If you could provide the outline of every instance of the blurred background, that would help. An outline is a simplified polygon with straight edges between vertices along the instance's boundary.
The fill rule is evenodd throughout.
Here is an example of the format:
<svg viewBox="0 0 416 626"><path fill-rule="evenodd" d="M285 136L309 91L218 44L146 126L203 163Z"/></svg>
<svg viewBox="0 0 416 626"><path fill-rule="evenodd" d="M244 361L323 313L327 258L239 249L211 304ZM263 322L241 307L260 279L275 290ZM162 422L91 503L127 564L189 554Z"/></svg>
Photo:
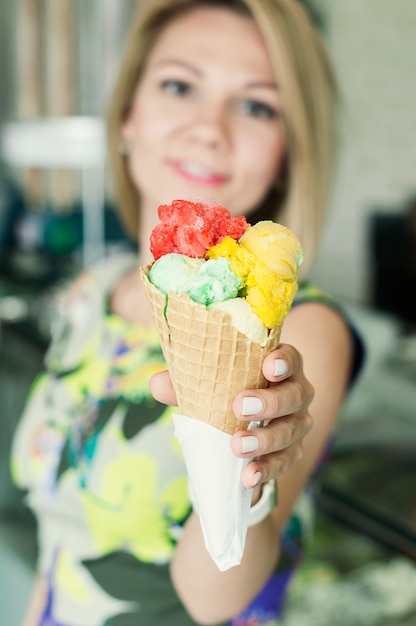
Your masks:
<svg viewBox="0 0 416 626"><path fill-rule="evenodd" d="M416 83L416 3L412 0L317 0L313 1L338 74L342 99L341 149L330 207L330 218L312 274L313 282L340 299L366 339L368 354L365 368L340 417L333 456L321 478L317 532L295 586L285 625L306 623L310 626L381 626L416 625ZM83 266L117 250L132 247L117 221L107 172L103 117L123 46L124 37L138 0L0 0L0 412L0 605L5 626L18 626L29 591L35 556L34 524L9 480L8 456L11 438L31 382L40 368L61 292Z"/></svg>

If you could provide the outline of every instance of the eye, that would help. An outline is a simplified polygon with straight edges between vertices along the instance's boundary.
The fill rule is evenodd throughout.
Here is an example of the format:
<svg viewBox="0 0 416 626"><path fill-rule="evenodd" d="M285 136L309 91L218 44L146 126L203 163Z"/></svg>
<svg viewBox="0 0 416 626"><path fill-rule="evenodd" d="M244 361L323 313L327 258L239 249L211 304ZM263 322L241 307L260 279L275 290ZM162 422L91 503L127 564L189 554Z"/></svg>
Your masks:
<svg viewBox="0 0 416 626"><path fill-rule="evenodd" d="M170 79L162 81L161 86L162 90L174 95L181 96L185 96L191 93L193 87L188 83L182 80Z"/></svg>
<svg viewBox="0 0 416 626"><path fill-rule="evenodd" d="M277 110L272 106L263 102L251 100L245 100L240 103L239 107L242 112L248 116L267 120L268 119L276 119L279 114Z"/></svg>

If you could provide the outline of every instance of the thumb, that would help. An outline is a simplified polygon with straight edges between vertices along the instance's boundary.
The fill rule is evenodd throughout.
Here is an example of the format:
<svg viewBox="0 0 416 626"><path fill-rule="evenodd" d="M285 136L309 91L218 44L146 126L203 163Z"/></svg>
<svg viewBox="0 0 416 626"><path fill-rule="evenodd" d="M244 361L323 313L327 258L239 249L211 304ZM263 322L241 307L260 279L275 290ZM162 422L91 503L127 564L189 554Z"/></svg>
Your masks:
<svg viewBox="0 0 416 626"><path fill-rule="evenodd" d="M177 405L176 395L173 387L169 373L167 370L166 370L152 376L149 382L150 391L155 399L160 402L164 404L175 406Z"/></svg>

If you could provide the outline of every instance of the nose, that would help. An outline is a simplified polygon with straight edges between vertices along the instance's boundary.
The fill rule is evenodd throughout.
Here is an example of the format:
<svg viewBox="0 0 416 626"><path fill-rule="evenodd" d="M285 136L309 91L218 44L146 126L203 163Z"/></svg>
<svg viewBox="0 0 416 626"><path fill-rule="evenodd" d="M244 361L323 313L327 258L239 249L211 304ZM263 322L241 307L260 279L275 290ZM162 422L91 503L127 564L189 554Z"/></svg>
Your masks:
<svg viewBox="0 0 416 626"><path fill-rule="evenodd" d="M217 148L225 147L229 140L229 125L226 107L221 103L208 102L201 105L195 113L190 126L190 130L191 136L194 141L200 142L212 148Z"/></svg>

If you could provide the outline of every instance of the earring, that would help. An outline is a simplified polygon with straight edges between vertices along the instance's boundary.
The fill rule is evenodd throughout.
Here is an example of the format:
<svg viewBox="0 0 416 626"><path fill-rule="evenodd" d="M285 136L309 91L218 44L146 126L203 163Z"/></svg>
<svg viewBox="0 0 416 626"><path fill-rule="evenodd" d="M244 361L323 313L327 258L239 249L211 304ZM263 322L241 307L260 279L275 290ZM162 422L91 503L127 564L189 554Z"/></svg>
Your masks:
<svg viewBox="0 0 416 626"><path fill-rule="evenodd" d="M131 146L129 142L125 139L121 139L118 145L118 150L120 155L123 156L127 156L130 154L131 150Z"/></svg>

